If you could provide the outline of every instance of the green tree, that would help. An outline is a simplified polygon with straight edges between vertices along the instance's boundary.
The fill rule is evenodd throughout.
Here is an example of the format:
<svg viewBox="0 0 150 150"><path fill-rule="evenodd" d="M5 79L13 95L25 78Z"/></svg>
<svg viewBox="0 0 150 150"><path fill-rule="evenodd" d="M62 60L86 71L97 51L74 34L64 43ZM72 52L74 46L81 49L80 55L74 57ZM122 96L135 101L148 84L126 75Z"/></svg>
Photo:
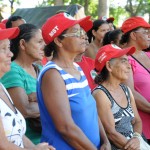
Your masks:
<svg viewBox="0 0 150 150"><path fill-rule="evenodd" d="M11 13L15 12L14 11L14 3L20 4L20 1L18 0L9 0L10 4Z"/></svg>

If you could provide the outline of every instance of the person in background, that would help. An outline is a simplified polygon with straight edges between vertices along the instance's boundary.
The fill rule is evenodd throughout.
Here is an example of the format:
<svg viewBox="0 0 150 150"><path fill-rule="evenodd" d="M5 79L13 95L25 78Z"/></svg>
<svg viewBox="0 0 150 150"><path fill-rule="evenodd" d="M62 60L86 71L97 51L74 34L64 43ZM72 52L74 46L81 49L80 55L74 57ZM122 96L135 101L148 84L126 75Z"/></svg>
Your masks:
<svg viewBox="0 0 150 150"><path fill-rule="evenodd" d="M31 24L23 24L19 26L20 31L19 35L15 38L11 40L11 50L13 53L11 67L10 71L5 74L1 79L2 82L7 89L9 93L12 98L15 105L23 115L26 119L27 126L27 130L26 134L29 139L31 139L32 142L36 144L40 142L41 133L36 131L35 130L31 128L30 119L31 118L39 118L40 116L39 109L37 101L36 92L36 88L37 76L39 71L42 67L33 63L38 60L42 60L43 56L44 51L43 51L45 44L42 37L41 30L35 26Z"/></svg>
<svg viewBox="0 0 150 150"><path fill-rule="evenodd" d="M50 144L51 143L56 149L61 150L85 149L88 150L110 150L110 145L107 138L104 130L100 120L98 117L96 106L96 102L92 96L88 83L84 74L80 67L74 62L75 57L85 51L86 43L86 32L92 27L92 23L89 16L76 21L73 17L66 13L61 13L55 15L50 18L43 24L42 29L42 33L45 43L47 44L44 50L46 51L47 56L49 56L53 53L52 61L49 61L43 68L40 73L38 78L37 91L37 96L40 110L42 126L43 128L41 142L46 141Z"/></svg>
<svg viewBox="0 0 150 150"><path fill-rule="evenodd" d="M97 54L95 61L95 68L98 73L95 79L95 81L98 85L92 93L97 103L98 113L111 144L111 150L127 149L138 150L140 149L140 142L138 138L134 137L135 133L140 135L142 131L142 124L136 107L134 98L132 93L129 87L122 83L128 78L130 69L130 65L128 61L128 57L126 55L135 53L135 48L131 47L126 49L122 49L117 46L113 44L109 44L100 48Z"/></svg>
<svg viewBox="0 0 150 150"><path fill-rule="evenodd" d="M78 20L79 19L86 17L84 9L85 8L81 5L77 4L73 4L73 5L68 6L66 10L66 12L67 12L76 19Z"/></svg>
<svg viewBox="0 0 150 150"><path fill-rule="evenodd" d="M129 57L129 61L131 65L130 75L126 83L131 89L133 93L138 110L140 116L142 120L143 128L143 132L146 138L149 142L150 144L150 91L149 93L150 85L150 53L142 51L144 49L148 48L150 45L150 24L145 21L142 17L136 16L137 17L132 17L123 22L121 29L123 33L121 41L122 44L126 43L126 47L134 46L136 49L135 53L130 56Z"/></svg>
<svg viewBox="0 0 150 150"><path fill-rule="evenodd" d="M110 30L109 27L108 23L106 21L102 20L96 20L93 22L93 26L89 32L88 30L87 36L88 34L89 42L90 43L86 50L85 55L85 56L89 57L93 59L95 59L95 57L99 48L102 46L102 42L105 34Z"/></svg>
<svg viewBox="0 0 150 150"><path fill-rule="evenodd" d="M9 17L6 23L6 28L17 27L22 24L26 23L26 21L20 16L12 16L10 17Z"/></svg>
<svg viewBox="0 0 150 150"><path fill-rule="evenodd" d="M118 47L122 47L124 46L120 44L120 42L122 35L122 31L119 29L115 29L115 30L107 32L104 37L103 40L103 46L109 44L114 44L118 46Z"/></svg>
<svg viewBox="0 0 150 150"><path fill-rule="evenodd" d="M0 84L0 142L0 149L3 150L50 150L54 150L56 149L51 146L50 146L46 143L42 143L35 146L25 135L26 129L26 125L24 117L22 115L15 106L9 94L1 82ZM0 23L0 29L1 27L0 34L0 78L7 72L10 70L11 58L13 55L11 51L10 50L10 43L9 39L15 38L20 32L18 27L6 29L4 24Z"/></svg>

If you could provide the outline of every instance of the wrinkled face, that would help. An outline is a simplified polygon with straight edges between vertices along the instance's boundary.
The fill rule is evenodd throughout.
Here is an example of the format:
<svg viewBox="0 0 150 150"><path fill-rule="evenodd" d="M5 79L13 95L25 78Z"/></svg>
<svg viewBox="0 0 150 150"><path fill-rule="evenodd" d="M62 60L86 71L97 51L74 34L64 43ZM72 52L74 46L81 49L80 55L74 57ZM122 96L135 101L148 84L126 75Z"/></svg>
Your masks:
<svg viewBox="0 0 150 150"><path fill-rule="evenodd" d="M7 39L3 40L1 40L0 43L0 77L1 77L7 72L10 70L11 58L13 55L11 51L10 50L10 41Z"/></svg>
<svg viewBox="0 0 150 150"><path fill-rule="evenodd" d="M87 45L87 37L85 31L81 28L79 24L77 24L67 30L65 34L61 35L64 36L63 40L61 40L61 42L63 46L64 49L70 53L72 53L73 55L73 53L77 55L82 53L85 52L85 49Z"/></svg>
<svg viewBox="0 0 150 150"><path fill-rule="evenodd" d="M110 62L111 70L110 74L111 72L111 75L121 81L123 81L127 80L129 75L130 69L131 68L129 63L128 61L128 57L125 55L121 56L123 57L112 59Z"/></svg>
<svg viewBox="0 0 150 150"><path fill-rule="evenodd" d="M93 35L96 37L94 38L100 41L102 41L102 40L107 32L110 31L110 28L108 24L103 24L97 29L99 30L95 31L93 29Z"/></svg>
<svg viewBox="0 0 150 150"><path fill-rule="evenodd" d="M42 60L43 56L44 56L44 52L43 50L45 45L41 32L41 30L37 30L33 35L33 37L27 42L25 42L25 46L26 54L35 61Z"/></svg>
<svg viewBox="0 0 150 150"><path fill-rule="evenodd" d="M136 42L141 50L144 49L148 48L150 45L150 29L146 28L140 28L135 31L132 31L135 33L136 41Z"/></svg>

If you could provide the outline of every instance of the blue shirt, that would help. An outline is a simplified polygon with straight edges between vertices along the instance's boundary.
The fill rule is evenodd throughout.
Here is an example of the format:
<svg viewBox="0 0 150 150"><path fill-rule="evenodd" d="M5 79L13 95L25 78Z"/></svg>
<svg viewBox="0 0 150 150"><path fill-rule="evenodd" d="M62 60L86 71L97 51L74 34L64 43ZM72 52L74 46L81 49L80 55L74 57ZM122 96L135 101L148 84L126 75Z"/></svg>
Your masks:
<svg viewBox="0 0 150 150"><path fill-rule="evenodd" d="M70 105L72 117L75 123L83 132L92 143L98 148L100 147L100 134L98 120L98 115L96 105L96 103L90 91L87 80L83 72L79 66L75 63L74 63L77 68L80 72L81 76L80 80L78 80L58 66L53 62L51 61L52 62L48 62L46 66L44 66L39 76L37 86L37 95L39 106L41 118L42 126L42 136L41 141L43 142L47 142L52 145L58 150L73 150L74 148L67 143L56 129L51 117L47 110L47 109L44 103L43 96L41 90L41 82L43 74L48 70L52 68L56 68L62 77L66 86L66 90L68 97Z"/></svg>

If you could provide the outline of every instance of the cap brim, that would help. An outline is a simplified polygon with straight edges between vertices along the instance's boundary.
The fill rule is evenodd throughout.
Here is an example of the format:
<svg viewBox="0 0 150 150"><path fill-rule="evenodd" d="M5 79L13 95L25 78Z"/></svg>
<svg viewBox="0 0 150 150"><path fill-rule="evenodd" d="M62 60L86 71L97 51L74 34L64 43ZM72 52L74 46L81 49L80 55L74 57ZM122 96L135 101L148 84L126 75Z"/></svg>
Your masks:
<svg viewBox="0 0 150 150"><path fill-rule="evenodd" d="M0 40L8 39L12 39L16 37L19 33L19 28L17 27L13 27L15 28L9 28L0 30Z"/></svg>
<svg viewBox="0 0 150 150"><path fill-rule="evenodd" d="M121 49L120 52L115 55L114 58L120 57L124 55L132 55L135 51L136 50L135 47L128 47L130 48Z"/></svg>
<svg viewBox="0 0 150 150"><path fill-rule="evenodd" d="M77 22L86 32L90 30L92 28L93 24L93 22L89 19L92 17L88 16L79 20L77 20Z"/></svg>

